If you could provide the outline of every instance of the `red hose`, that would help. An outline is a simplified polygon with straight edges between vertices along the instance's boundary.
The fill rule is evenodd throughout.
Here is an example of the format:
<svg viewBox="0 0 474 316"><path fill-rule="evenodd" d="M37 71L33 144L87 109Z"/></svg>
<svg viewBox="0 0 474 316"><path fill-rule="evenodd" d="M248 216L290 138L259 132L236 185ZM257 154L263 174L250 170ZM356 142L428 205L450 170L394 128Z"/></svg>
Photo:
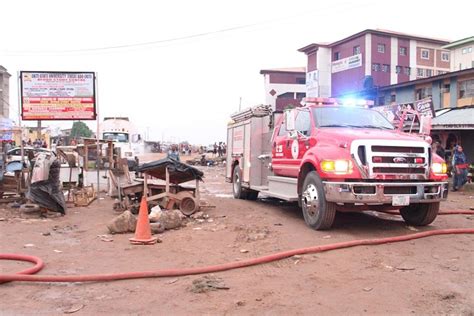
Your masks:
<svg viewBox="0 0 474 316"><path fill-rule="evenodd" d="M438 215L474 215L474 211L464 210L455 210L453 211L447 211L439 212ZM392 215L399 215L401 214L397 211L376 211Z"/></svg>
<svg viewBox="0 0 474 316"><path fill-rule="evenodd" d="M168 269L149 271L107 274L77 275L66 276L50 275L0 274L0 282L19 281L44 282L77 282L100 281L108 281L129 279L159 277L172 277L225 271L279 260L296 255L315 253L363 245L375 245L405 241L436 235L461 234L474 234L474 229L441 229L400 236L391 237L376 239L369 239L349 241L326 245L309 247L286 251L257 258L250 259L216 265L203 267L179 269ZM0 254L0 259L19 260L37 263L33 270L37 271L42 268L42 260L34 256L15 254Z"/></svg>

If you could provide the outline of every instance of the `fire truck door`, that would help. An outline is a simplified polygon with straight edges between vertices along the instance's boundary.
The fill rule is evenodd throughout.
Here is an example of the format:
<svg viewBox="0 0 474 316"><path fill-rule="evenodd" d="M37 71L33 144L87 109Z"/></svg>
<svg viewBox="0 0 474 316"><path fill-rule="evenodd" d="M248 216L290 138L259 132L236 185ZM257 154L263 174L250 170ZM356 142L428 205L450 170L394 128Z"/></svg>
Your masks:
<svg viewBox="0 0 474 316"><path fill-rule="evenodd" d="M289 176L293 177L297 177L299 172L301 161L304 155L308 148L308 140L310 136L311 132L311 117L310 113L307 109L297 110L297 113L295 123L295 134L287 137L286 144L288 149L285 153L286 157L286 165L288 169L285 173Z"/></svg>
<svg viewBox="0 0 474 316"><path fill-rule="evenodd" d="M272 140L272 165L273 171L275 175L286 176L285 171L287 171L285 165L286 157L285 159L286 142L288 138L288 132L286 129L284 117L283 116L279 123L277 123L276 130Z"/></svg>
<svg viewBox="0 0 474 316"><path fill-rule="evenodd" d="M279 131L274 138L273 158L272 161L274 173L277 175L292 177L297 177L302 158L307 150L308 137L311 135L311 116L309 111L305 109L297 111L295 122L295 130L291 135L286 131L285 122L282 122Z"/></svg>

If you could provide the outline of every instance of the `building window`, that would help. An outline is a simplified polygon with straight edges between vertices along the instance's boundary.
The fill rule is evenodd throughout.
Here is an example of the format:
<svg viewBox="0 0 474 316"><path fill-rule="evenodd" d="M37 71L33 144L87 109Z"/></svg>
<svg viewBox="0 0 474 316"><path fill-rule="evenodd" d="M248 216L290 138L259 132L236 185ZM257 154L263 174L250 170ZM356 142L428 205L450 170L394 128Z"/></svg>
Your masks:
<svg viewBox="0 0 474 316"><path fill-rule="evenodd" d="M450 84L444 84L443 86L442 93L449 93L450 91Z"/></svg>
<svg viewBox="0 0 474 316"><path fill-rule="evenodd" d="M380 53L385 53L385 44L379 44L381 43L377 44L377 51Z"/></svg>
<svg viewBox="0 0 474 316"><path fill-rule="evenodd" d="M390 98L390 101L393 102L391 103L396 102L396 95L394 94L392 94Z"/></svg>
<svg viewBox="0 0 474 316"><path fill-rule="evenodd" d="M334 55L334 60L339 60L340 58L340 52L335 52Z"/></svg>
<svg viewBox="0 0 474 316"><path fill-rule="evenodd" d="M432 88L430 87L424 87L422 88L416 89L416 100L420 100L425 98L433 96L432 95Z"/></svg>
<svg viewBox="0 0 474 316"><path fill-rule="evenodd" d="M437 73L439 75L441 75L447 73L447 71L438 70Z"/></svg>
<svg viewBox="0 0 474 316"><path fill-rule="evenodd" d="M424 59L429 59L429 50L427 49L421 49L421 58Z"/></svg>
<svg viewBox="0 0 474 316"><path fill-rule="evenodd" d="M417 68L417 77L424 77L424 69L422 68Z"/></svg>
<svg viewBox="0 0 474 316"><path fill-rule="evenodd" d="M468 53L471 53L472 51L472 47L469 47L468 49Z"/></svg>
<svg viewBox="0 0 474 316"><path fill-rule="evenodd" d="M396 71L396 75L397 74L401 73L402 69L402 67L400 66L396 66L395 73Z"/></svg>
<svg viewBox="0 0 474 316"><path fill-rule="evenodd" d="M402 56L407 56L407 47L400 47L399 54Z"/></svg>
<svg viewBox="0 0 474 316"><path fill-rule="evenodd" d="M372 66L372 71L380 71L380 64L378 63L373 63Z"/></svg>
<svg viewBox="0 0 474 316"><path fill-rule="evenodd" d="M296 83L299 84L304 84L306 83L306 79L304 78L296 78Z"/></svg>
<svg viewBox="0 0 474 316"><path fill-rule="evenodd" d="M353 55L355 55L360 54L361 50L360 52L360 46L358 45L356 46L354 46L353 49Z"/></svg>
<svg viewBox="0 0 474 316"><path fill-rule="evenodd" d="M447 52L442 52L441 55L441 60L447 62L449 61L449 53Z"/></svg>
<svg viewBox="0 0 474 316"><path fill-rule="evenodd" d="M296 99L302 99L306 97L306 93L298 93L300 92L296 93Z"/></svg>
<svg viewBox="0 0 474 316"><path fill-rule="evenodd" d="M431 77L432 75L432 70L430 69L426 69L426 75L427 77Z"/></svg>
<svg viewBox="0 0 474 316"><path fill-rule="evenodd" d="M383 64L382 67L382 72L390 72L390 65L386 64Z"/></svg>
<svg viewBox="0 0 474 316"><path fill-rule="evenodd" d="M409 67L404 67L404 73L409 76L411 73L411 68Z"/></svg>
<svg viewBox="0 0 474 316"><path fill-rule="evenodd" d="M467 80L459 82L459 98L469 98L474 97L474 79L470 80Z"/></svg>

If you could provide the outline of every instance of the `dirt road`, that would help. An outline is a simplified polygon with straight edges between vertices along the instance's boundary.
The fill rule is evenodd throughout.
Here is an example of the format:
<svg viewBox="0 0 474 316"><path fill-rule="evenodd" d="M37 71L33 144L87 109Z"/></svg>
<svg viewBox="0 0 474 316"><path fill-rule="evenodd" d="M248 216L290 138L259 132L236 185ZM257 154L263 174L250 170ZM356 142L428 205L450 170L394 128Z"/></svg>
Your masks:
<svg viewBox="0 0 474 316"><path fill-rule="evenodd" d="M474 235L434 237L401 243L377 246L366 246L324 253L294 257L269 264L214 274L207 279L215 291L199 292L198 281L202 281L203 276L121 281L105 283L55 284L11 283L0 285L0 315L60 315L66 313L81 315L111 314L115 315L184 314L229 315L252 314L302 315L311 314L335 315L430 314L474 315ZM196 267L254 257L290 249L357 239L394 236L441 228L473 228L474 215L439 216L431 226L417 229L408 226L397 216L368 214L338 214L334 228L329 231L313 231L306 226L300 211L296 206L270 200L248 201L233 200L230 194L231 186L224 182L224 168L204 168L206 179L202 187L203 195L215 208L207 211L209 218L199 221L191 221L182 229L167 231L159 236L163 242L152 246L131 246L128 241L130 234L112 236L113 241L104 241L98 236L107 234L106 224L116 215L112 209L112 200L107 197L85 208L72 208L65 217L50 217L44 220L22 214L15 210L0 207L0 252L29 254L41 257L47 263L41 274L75 274L106 273L171 268ZM474 193L468 194L450 193L448 201L442 204L442 210L467 209L474 206ZM0 265L2 274L21 270L29 264L3 261Z"/></svg>

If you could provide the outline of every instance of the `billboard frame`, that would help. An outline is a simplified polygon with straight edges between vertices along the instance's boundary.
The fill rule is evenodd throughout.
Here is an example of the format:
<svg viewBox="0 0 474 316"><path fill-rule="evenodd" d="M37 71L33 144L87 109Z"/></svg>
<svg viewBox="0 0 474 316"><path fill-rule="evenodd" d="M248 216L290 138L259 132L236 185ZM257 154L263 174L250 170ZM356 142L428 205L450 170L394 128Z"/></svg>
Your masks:
<svg viewBox="0 0 474 316"><path fill-rule="evenodd" d="M90 71L25 71L19 71L19 76L20 86L19 84L20 92L20 112L21 120L26 121L93 121L98 119L97 102L97 97L96 84L97 76L96 72ZM24 116L23 99L23 73L36 73L59 74L92 74L93 78L93 93L92 97L93 101L93 118L66 118L44 119L32 119L26 118L26 120Z"/></svg>

